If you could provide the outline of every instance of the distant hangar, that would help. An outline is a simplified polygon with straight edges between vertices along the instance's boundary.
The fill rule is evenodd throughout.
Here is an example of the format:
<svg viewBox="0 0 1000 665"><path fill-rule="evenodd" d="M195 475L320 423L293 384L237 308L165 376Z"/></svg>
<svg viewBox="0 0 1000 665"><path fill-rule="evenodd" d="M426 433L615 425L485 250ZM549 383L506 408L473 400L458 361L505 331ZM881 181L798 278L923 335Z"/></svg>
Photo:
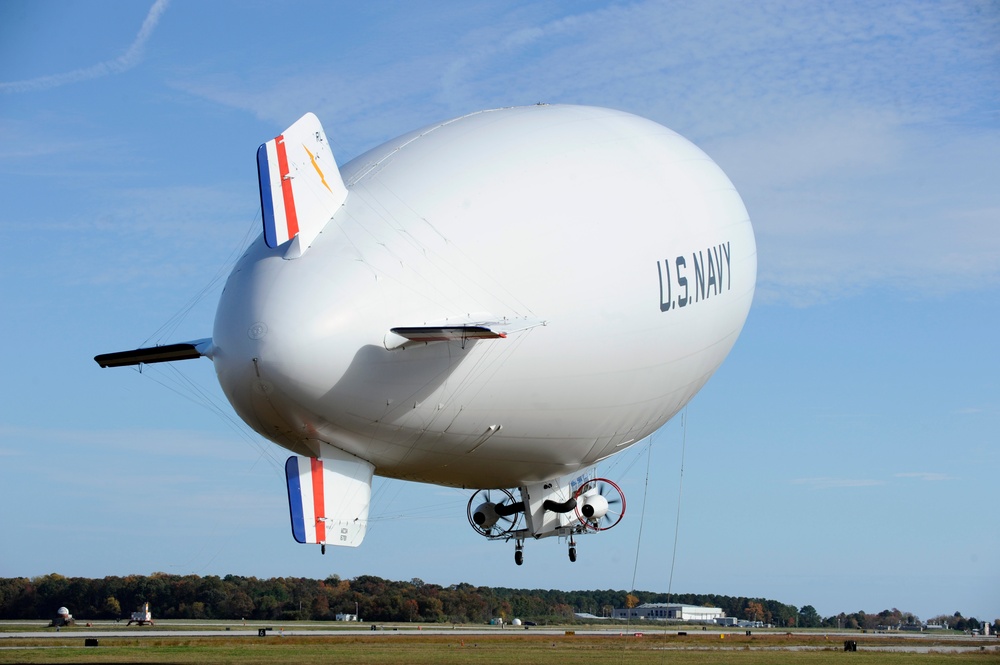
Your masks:
<svg viewBox="0 0 1000 665"><path fill-rule="evenodd" d="M633 608L614 609L612 617L616 619L679 621L714 623L718 623L725 615L721 608L713 607L706 607L678 604L656 603L646 603Z"/></svg>

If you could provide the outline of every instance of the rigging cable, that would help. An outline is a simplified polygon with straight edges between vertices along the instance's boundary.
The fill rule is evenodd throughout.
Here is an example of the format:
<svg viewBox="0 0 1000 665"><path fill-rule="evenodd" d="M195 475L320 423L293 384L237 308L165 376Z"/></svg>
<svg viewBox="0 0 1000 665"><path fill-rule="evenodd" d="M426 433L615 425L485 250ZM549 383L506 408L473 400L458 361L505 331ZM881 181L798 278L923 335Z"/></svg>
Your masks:
<svg viewBox="0 0 1000 665"><path fill-rule="evenodd" d="M643 501L642 508L640 514L640 520L636 546L636 552L631 585L632 592L634 592L640 553L645 511L648 493L648 484L650 472L652 441L652 436L647 446L647 466L645 478Z"/></svg>
<svg viewBox="0 0 1000 665"><path fill-rule="evenodd" d="M648 485L650 470L651 452L653 440L653 435L650 435L646 448L647 456L647 465L642 506L640 513L640 517L639 528L637 537L635 558L632 578L629 595L633 595L635 591L635 584L641 547L641 541L644 521L645 509L647 503L648 489ZM627 611L626 616L626 635L630 630L632 611ZM631 610L628 602L626 598L626 609ZM624 659L624 642L622 654Z"/></svg>
<svg viewBox="0 0 1000 665"><path fill-rule="evenodd" d="M249 246L253 238L254 231L260 224L258 211L243 236L204 286L198 291L177 311L141 343L139 347L145 347L154 339L160 340L173 334L188 315L200 303L222 283L226 280L229 273Z"/></svg>
<svg viewBox="0 0 1000 665"><path fill-rule="evenodd" d="M668 583L667 602L670 602L672 590L672 584L676 559L677 548L681 507L681 502L683 483L684 465L686 446L687 420L687 408L686 406L681 416L682 436L682 445L680 471L680 477L678 487L678 491L677 508L675 522L675 529L672 558Z"/></svg>

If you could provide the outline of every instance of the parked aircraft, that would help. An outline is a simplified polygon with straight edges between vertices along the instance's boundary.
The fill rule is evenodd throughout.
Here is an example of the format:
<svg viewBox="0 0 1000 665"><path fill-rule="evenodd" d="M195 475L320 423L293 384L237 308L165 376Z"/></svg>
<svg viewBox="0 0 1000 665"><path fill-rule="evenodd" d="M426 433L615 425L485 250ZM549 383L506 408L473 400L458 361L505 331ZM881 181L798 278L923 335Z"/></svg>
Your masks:
<svg viewBox="0 0 1000 665"><path fill-rule="evenodd" d="M624 515L625 497L616 483L596 476L596 464L651 435L687 404L721 364L742 330L756 285L756 246L747 210L731 182L708 156L689 141L657 123L621 111L568 105L537 105L482 111L424 127L378 146L338 168L320 122L309 113L257 151L264 231L239 260L224 286L211 338L97 356L104 367L208 357L233 408L257 433L295 453L285 464L294 538L302 543L357 546L366 534L372 475L475 490L466 509L471 526L488 539L515 541L515 561L521 565L525 540L563 536L575 561L576 536L609 529Z"/></svg>

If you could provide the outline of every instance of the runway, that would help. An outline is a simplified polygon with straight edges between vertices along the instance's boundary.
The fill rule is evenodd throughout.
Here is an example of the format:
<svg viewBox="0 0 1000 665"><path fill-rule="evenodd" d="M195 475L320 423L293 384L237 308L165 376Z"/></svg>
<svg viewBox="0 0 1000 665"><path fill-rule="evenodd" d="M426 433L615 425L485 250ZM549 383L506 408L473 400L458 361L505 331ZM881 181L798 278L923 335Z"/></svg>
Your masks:
<svg viewBox="0 0 1000 665"><path fill-rule="evenodd" d="M636 625L610 627L536 626L465 626L381 625L363 624L364 628L332 628L326 623L299 624L292 626L264 622L234 623L165 621L155 626L124 627L114 623L95 623L90 626L75 626L58 630L54 628L38 628L36 622L0 622L0 650L74 648L66 640L83 647L87 640L163 640L200 638L235 639L258 638L265 640L288 638L358 638L419 640L423 637L432 638L448 637L463 641L478 637L500 638L557 637L660 639L665 643L648 646L657 650L705 650L800 651L839 650L846 640L857 641L857 651L920 653L962 653L980 651L1000 654L1000 639L994 636L987 637L903 632L865 633L846 631L753 631L750 637L745 630L730 631L669 628L663 631L662 626ZM3 643L25 640L34 644L9 646ZM15 630L27 624L32 630ZM64 644L46 645L57 640Z"/></svg>

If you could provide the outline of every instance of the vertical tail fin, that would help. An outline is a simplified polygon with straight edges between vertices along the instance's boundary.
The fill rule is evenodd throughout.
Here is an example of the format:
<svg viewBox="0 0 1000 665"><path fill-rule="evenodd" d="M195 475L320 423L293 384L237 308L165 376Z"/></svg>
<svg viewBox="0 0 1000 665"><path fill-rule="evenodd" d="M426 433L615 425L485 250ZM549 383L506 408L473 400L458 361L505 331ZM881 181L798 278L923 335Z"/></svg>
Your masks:
<svg viewBox="0 0 1000 665"><path fill-rule="evenodd" d="M374 467L365 461L324 445L324 459L294 456L287 458L285 468L293 536L297 542L354 547L360 545L366 532L371 490L371 481Z"/></svg>
<svg viewBox="0 0 1000 665"><path fill-rule="evenodd" d="M265 242L269 247L276 248L291 240L296 240L286 254L286 258L296 258L302 254L345 200L347 192L321 124L314 114L307 113L277 137L261 145L257 152L258 171Z"/></svg>

